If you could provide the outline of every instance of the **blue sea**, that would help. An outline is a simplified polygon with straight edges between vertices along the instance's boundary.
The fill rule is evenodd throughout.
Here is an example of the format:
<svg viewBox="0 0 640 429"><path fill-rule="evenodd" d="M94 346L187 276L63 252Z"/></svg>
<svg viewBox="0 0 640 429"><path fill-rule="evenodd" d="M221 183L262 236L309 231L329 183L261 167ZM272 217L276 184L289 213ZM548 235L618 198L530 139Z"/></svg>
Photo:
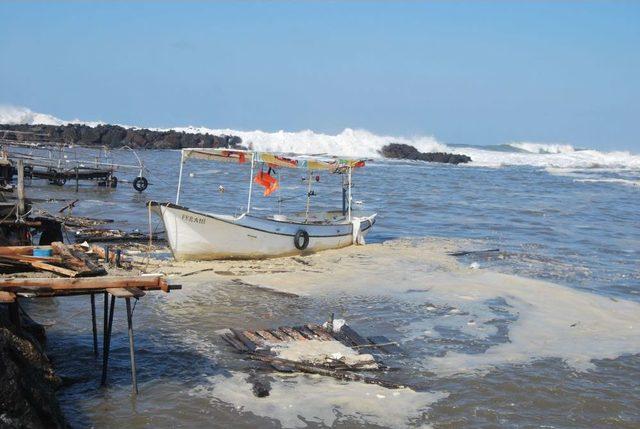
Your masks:
<svg viewBox="0 0 640 429"><path fill-rule="evenodd" d="M180 279L188 287L167 297L149 295L136 304L135 317L140 396L130 398L128 342L122 308L117 308L108 388L98 388L100 364L93 360L88 297L29 302L28 309L35 319L49 325L47 351L65 382L58 395L73 427L186 427L428 427L441 428L538 427L568 428L601 427L638 428L640 421L640 316L633 311L640 306L640 156L623 152L603 152L564 145L519 143L487 147L448 146L444 149L470 155L473 162L458 166L410 161L379 159L369 146L367 166L354 174L354 208L379 215L358 256L386 262L371 266L370 290L341 288L339 277L326 293L278 294L240 282L236 279L268 268L265 264L220 263L215 269L236 274ZM303 375L278 376L232 352L216 335L217 329L273 327L325 320L331 311L367 335L382 332L405 348L405 355L386 363L395 369L384 375L388 380L420 386L396 399L392 391ZM72 183L60 188L34 179L27 190L30 197L54 200L35 204L39 210L54 211L67 200L80 199L72 214L115 219L113 227L148 232L147 200L175 201L180 151L139 150L151 186L140 194L126 182L137 175L132 169L119 172L120 183L116 190L81 184L77 194ZM247 207L248 167L195 160L185 165L181 204L206 211L239 214ZM457 257L460 270L509 274L495 279L495 296L490 299L491 281L481 290L460 282L460 297L453 296L455 284L443 289L433 274L448 271L448 265L429 266L429 256L441 240L443 250L500 250ZM254 190L253 213L304 211L306 187L304 171L279 171L281 189L269 198ZM340 208L340 178L321 172L311 202L312 209ZM254 148L323 152L336 142L318 137L316 146L287 146L287 135L250 135ZM267 377L273 388L270 400L253 397L247 376ZM412 283L423 292L409 296L390 289L393 281ZM115 161L132 163L132 152L115 150L110 155ZM477 292L483 303L467 308L462 300ZM308 257L321 270L328 262L320 255ZM410 141L422 149L436 149L431 141ZM480 335L471 330L482 323L490 334ZM156 235L163 229L155 217L150 226ZM544 283L518 283L511 275ZM348 262L335 257L336 273ZM295 270L296 281L306 282L305 273ZM464 323L451 323L460 314L469 316ZM381 250L386 244L395 253L389 258ZM288 262L270 262L286 272Z"/></svg>

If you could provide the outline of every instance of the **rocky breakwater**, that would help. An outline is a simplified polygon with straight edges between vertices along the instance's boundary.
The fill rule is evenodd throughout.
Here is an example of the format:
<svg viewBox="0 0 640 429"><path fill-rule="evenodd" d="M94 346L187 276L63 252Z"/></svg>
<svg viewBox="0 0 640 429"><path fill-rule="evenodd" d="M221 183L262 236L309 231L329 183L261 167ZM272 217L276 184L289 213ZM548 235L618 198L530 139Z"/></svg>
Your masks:
<svg viewBox="0 0 640 429"><path fill-rule="evenodd" d="M423 153L418 151L415 147L405 144L392 143L384 146L380 151L381 155L386 158L395 159L417 160L430 162L434 162L456 164L471 162L471 158L466 155L438 152Z"/></svg>
<svg viewBox="0 0 640 429"><path fill-rule="evenodd" d="M111 148L116 148L127 146L137 149L178 149L188 147L239 147L242 142L241 138L236 136L178 132L173 130L161 131L138 128L126 128L121 126L108 124L93 126L81 124L53 125L36 125L22 124L4 125L0 124L0 139L22 142L31 142L77 144L87 146L105 146Z"/></svg>
<svg viewBox="0 0 640 429"><path fill-rule="evenodd" d="M55 394L56 389L61 385L61 379L54 374L52 366L44 352L44 328L23 316L20 329L12 322L9 316L8 305L0 303L0 428L62 428L67 427Z"/></svg>

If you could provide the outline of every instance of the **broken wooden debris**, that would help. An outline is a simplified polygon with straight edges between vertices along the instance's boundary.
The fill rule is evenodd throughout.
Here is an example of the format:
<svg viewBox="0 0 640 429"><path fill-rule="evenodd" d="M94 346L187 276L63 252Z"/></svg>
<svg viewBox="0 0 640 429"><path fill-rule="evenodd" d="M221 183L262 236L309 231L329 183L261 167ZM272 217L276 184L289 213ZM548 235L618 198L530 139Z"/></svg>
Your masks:
<svg viewBox="0 0 640 429"><path fill-rule="evenodd" d="M473 254L486 253L498 252L501 250L496 248L497 249L493 249L477 250L463 251L449 252L448 254L452 256L464 256Z"/></svg>
<svg viewBox="0 0 640 429"><path fill-rule="evenodd" d="M51 272L66 277L86 277L107 275L106 269L91 255L86 254L82 248L74 246L69 246L59 242L54 242L49 246L22 246L0 247L0 273L6 274L10 273L34 271L42 271ZM49 252L50 256L33 256L34 251Z"/></svg>
<svg viewBox="0 0 640 429"><path fill-rule="evenodd" d="M378 384L395 388L401 386L375 378L352 373L355 371L382 369L386 368L382 363L369 354L361 355L362 350L379 354L385 354L389 355L401 353L398 344L383 336L372 336L365 339L354 330L347 325L342 325L339 331L335 331L316 324L307 324L302 326L290 327L281 327L274 329L244 330L230 329L220 333L221 338L238 352L245 354L251 359L267 363L276 370L288 372L297 371L330 376L343 380L352 380ZM309 359L308 355L298 360L289 359L278 354L279 351L286 350L288 346L303 345L307 341L309 345L334 342L349 348L354 354L350 360L338 353L334 353L325 356L326 350L336 350L335 346L324 349L317 358Z"/></svg>
<svg viewBox="0 0 640 429"><path fill-rule="evenodd" d="M63 224L67 227L89 227L103 225L115 222L111 219L101 219L84 217L68 215L61 216L55 215L57 216L52 216L53 219L58 221Z"/></svg>
<svg viewBox="0 0 640 429"><path fill-rule="evenodd" d="M149 241L149 235L138 231L127 232L119 229L91 228L81 228L75 231L75 241L93 243L98 242L102 243L113 242L140 242L145 243ZM154 234L153 239L156 241L164 241L164 239Z"/></svg>

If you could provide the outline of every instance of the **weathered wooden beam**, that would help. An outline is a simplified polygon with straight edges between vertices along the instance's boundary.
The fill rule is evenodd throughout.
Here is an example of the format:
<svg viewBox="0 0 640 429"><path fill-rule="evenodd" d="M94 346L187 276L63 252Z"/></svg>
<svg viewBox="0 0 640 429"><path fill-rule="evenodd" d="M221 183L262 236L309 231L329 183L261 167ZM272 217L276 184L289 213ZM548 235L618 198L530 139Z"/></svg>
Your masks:
<svg viewBox="0 0 640 429"><path fill-rule="evenodd" d="M161 279L167 287L167 291L181 287L178 285L167 285L165 280L159 276L118 277L112 276L106 277L84 278L6 278L0 279L0 290L15 290L39 288L64 291L87 290L101 290L113 288L139 288L145 290L156 290L161 289Z"/></svg>
<svg viewBox="0 0 640 429"><path fill-rule="evenodd" d="M326 341L330 341L335 340L326 330L319 325L315 324L307 324L306 327L312 331L315 334L321 338L319 339Z"/></svg>
<svg viewBox="0 0 640 429"><path fill-rule="evenodd" d="M255 333L266 341L271 342L280 342L281 340L266 330L257 330Z"/></svg>
<svg viewBox="0 0 640 429"><path fill-rule="evenodd" d="M106 269L100 264L93 260L90 256L86 254L81 250L70 248L69 251L73 257L83 262L85 266L89 269L92 275L97 276L102 275L106 275L107 273Z"/></svg>
<svg viewBox="0 0 640 429"><path fill-rule="evenodd" d="M2 291L0 291L0 303L8 304L10 303L14 303L16 300L16 294L12 292Z"/></svg>
<svg viewBox="0 0 640 429"><path fill-rule="evenodd" d="M62 264L62 258L53 256L54 257L39 257L30 255L12 254L4 254L0 253L0 259L13 261L20 262L29 263L33 261L40 262Z"/></svg>
<svg viewBox="0 0 640 429"><path fill-rule="evenodd" d="M290 327L280 327L279 330L285 333L291 337L295 340L300 341L305 341L308 339L295 330Z"/></svg>
<svg viewBox="0 0 640 429"><path fill-rule="evenodd" d="M235 329L231 329L232 332L239 341L243 343L243 345L251 352L255 352L259 346L256 344L248 338L240 331Z"/></svg>
<svg viewBox="0 0 640 429"><path fill-rule="evenodd" d="M253 332L246 330L242 332L244 336L257 345L261 347L265 346L264 345L264 339Z"/></svg>
<svg viewBox="0 0 640 429"><path fill-rule="evenodd" d="M234 334L230 333L226 333L221 336L225 341L237 350L241 352L248 352L249 350Z"/></svg>
<svg viewBox="0 0 640 429"><path fill-rule="evenodd" d="M0 249L0 255L33 255L33 250L38 249L46 250L51 249L51 246L2 246Z"/></svg>
<svg viewBox="0 0 640 429"><path fill-rule="evenodd" d="M52 272L58 274L68 277L76 277L79 273L73 270L53 265L43 262L35 261L31 261L33 262L28 262L29 265L39 270Z"/></svg>
<svg viewBox="0 0 640 429"><path fill-rule="evenodd" d="M270 334L277 338L280 341L288 342L293 340L293 338L292 338L285 333L279 330L275 329L269 329L271 330L267 330Z"/></svg>

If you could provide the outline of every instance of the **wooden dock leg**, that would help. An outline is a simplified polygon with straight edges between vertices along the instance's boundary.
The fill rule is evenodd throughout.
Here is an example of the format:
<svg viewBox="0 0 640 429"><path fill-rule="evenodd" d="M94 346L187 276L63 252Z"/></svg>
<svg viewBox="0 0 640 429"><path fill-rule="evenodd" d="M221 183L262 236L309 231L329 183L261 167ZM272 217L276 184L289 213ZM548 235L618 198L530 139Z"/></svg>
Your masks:
<svg viewBox="0 0 640 429"><path fill-rule="evenodd" d="M93 349L95 358L99 357L98 356L98 348L97 331L96 316L95 295L93 292L90 296L91 308L92 325L93 341Z"/></svg>
<svg viewBox="0 0 640 429"><path fill-rule="evenodd" d="M132 392L135 396L138 394L135 359L134 342L132 315L130 299L129 297L125 298L126 303L127 317L128 330L129 338L130 354L131 364L132 388Z"/></svg>
<svg viewBox="0 0 640 429"><path fill-rule="evenodd" d="M18 302L16 301L9 304L9 317L11 322L15 327L15 328L19 333L21 330L21 320L19 310Z"/></svg>
<svg viewBox="0 0 640 429"><path fill-rule="evenodd" d="M107 332L108 310L108 296L107 292L103 292L104 302L103 324L103 366L104 364L104 351L106 350Z"/></svg>
<svg viewBox="0 0 640 429"><path fill-rule="evenodd" d="M109 355L110 349L110 343L112 328L113 318L115 303L115 296L111 296L111 302L109 308L109 314L108 323L106 326L106 332L103 351L103 366L101 383L102 387L106 385L108 362ZM106 295L105 298L109 298ZM104 294L107 295L107 293Z"/></svg>

